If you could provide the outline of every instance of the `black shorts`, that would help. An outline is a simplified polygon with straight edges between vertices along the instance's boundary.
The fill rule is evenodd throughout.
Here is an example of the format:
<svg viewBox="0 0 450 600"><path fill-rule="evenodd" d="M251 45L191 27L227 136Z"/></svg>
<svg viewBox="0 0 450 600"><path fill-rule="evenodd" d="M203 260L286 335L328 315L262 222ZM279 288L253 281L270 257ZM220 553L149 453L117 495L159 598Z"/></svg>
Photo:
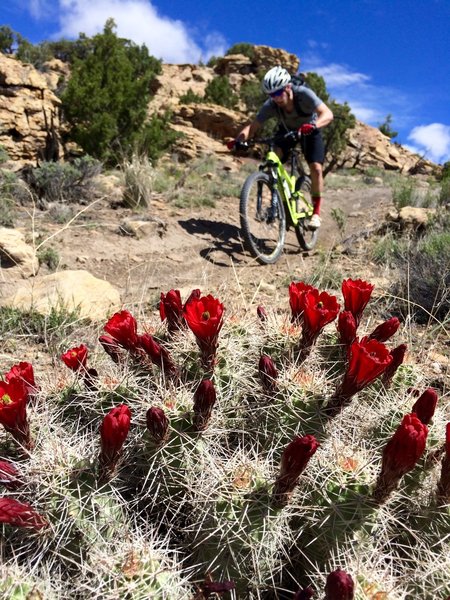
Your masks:
<svg viewBox="0 0 450 600"><path fill-rule="evenodd" d="M313 133L307 136L302 136L300 140L300 145L304 156L307 163L317 163L324 164L325 152L323 139L320 130L316 128ZM289 138L276 145L282 150L282 162L284 163L288 158L290 149L291 149L296 145L296 141L291 138ZM277 131L275 135L283 135L287 131L281 126Z"/></svg>

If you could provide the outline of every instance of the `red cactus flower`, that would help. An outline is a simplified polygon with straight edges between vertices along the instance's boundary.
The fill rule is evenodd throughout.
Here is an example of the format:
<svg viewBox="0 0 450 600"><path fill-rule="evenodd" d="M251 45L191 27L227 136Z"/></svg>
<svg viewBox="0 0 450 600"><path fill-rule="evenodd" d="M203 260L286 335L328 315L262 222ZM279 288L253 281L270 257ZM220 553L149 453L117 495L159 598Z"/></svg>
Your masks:
<svg viewBox="0 0 450 600"><path fill-rule="evenodd" d="M116 465L121 453L123 445L129 433L131 417L131 412L128 406L124 405L119 405L111 410L103 419L100 429L101 442L100 465L101 470L112 472Z"/></svg>
<svg viewBox="0 0 450 600"><path fill-rule="evenodd" d="M34 397L39 388L36 384L35 380L33 367L31 363L23 361L17 364L12 367L9 372L5 374L5 379L8 383L12 378L17 378L22 380L25 384L27 388L28 396L30 398Z"/></svg>
<svg viewBox="0 0 450 600"><path fill-rule="evenodd" d="M318 289L312 289L303 293L303 304L304 306L303 317L302 338L300 343L301 347L306 348L312 346L325 326L336 318L340 308L336 297L324 292L319 293Z"/></svg>
<svg viewBox="0 0 450 600"><path fill-rule="evenodd" d="M442 461L440 477L438 484L437 491L437 495L439 503L444 504L450 503L450 422L446 424L446 438L444 448L445 453Z"/></svg>
<svg viewBox="0 0 450 600"><path fill-rule="evenodd" d="M136 320L129 311L123 310L113 315L108 321L104 327L105 331L114 338L117 343L124 348L130 351L134 351L137 343L137 324Z"/></svg>
<svg viewBox="0 0 450 600"><path fill-rule="evenodd" d="M267 312L264 306L260 305L258 305L257 310L257 315L259 319L262 323L266 322L268 317Z"/></svg>
<svg viewBox="0 0 450 600"><path fill-rule="evenodd" d="M369 335L369 339L374 339L380 342L384 342L391 338L397 331L400 326L400 320L396 317L391 317L391 318L377 326Z"/></svg>
<svg viewBox="0 0 450 600"><path fill-rule="evenodd" d="M382 467L375 487L374 496L379 502L384 501L397 486L400 480L405 474L413 469L417 462L424 452L428 433L428 427L420 421L416 414L412 413L404 416L400 425L392 437L386 445L383 452Z"/></svg>
<svg viewBox="0 0 450 600"><path fill-rule="evenodd" d="M179 290L171 289L167 294L161 293L159 307L161 321L167 320L167 323L169 334L174 334L185 325L183 314L183 307L181 299L181 295Z"/></svg>
<svg viewBox="0 0 450 600"><path fill-rule="evenodd" d="M210 379L203 379L197 388L194 394L194 407L193 405L194 415L193 421L196 431L203 431L207 426L211 417L212 411L216 401L216 392L213 383Z"/></svg>
<svg viewBox="0 0 450 600"><path fill-rule="evenodd" d="M199 298L193 298L184 306L184 316L189 327L195 335L197 343L200 349L203 367L210 370L214 367L218 341L218 337L223 324L223 317L224 307L222 303L211 295Z"/></svg>
<svg viewBox="0 0 450 600"><path fill-rule="evenodd" d="M22 482L18 471L14 464L7 461L0 461L0 484L10 490L14 490L21 486Z"/></svg>
<svg viewBox="0 0 450 600"><path fill-rule="evenodd" d="M349 363L344 377L337 394L341 398L348 399L368 385L381 375L386 368L390 363L392 359L388 349L381 343L375 340L364 339L359 342L355 340L351 345L349 351Z"/></svg>
<svg viewBox="0 0 450 600"><path fill-rule="evenodd" d="M173 360L169 352L149 334L145 332L145 334L138 336L137 346L143 349L153 364L157 365L167 377L177 377L179 374L179 369Z"/></svg>
<svg viewBox="0 0 450 600"><path fill-rule="evenodd" d="M148 409L146 415L146 420L147 428L154 442L158 444L162 443L167 439L168 433L169 421L163 409L153 406Z"/></svg>
<svg viewBox="0 0 450 600"><path fill-rule="evenodd" d="M261 381L264 388L267 392L273 392L276 388L276 381L278 374L278 372L274 362L268 355L262 354L259 360L259 376Z"/></svg>
<svg viewBox="0 0 450 600"><path fill-rule="evenodd" d="M278 505L283 506L287 504L301 474L306 467L310 459L314 454L319 446L319 444L313 435L307 435L302 437L298 436L287 445L283 453L281 460L280 472L275 482L273 495L275 500Z"/></svg>
<svg viewBox="0 0 450 600"><path fill-rule="evenodd" d="M343 311L339 313L338 318L337 328L340 336L340 343L345 346L350 346L356 338L357 327L355 319L353 315L350 311Z"/></svg>
<svg viewBox="0 0 450 600"><path fill-rule="evenodd" d="M38 530L46 527L48 523L45 518L36 512L29 504L20 502L12 498L0 498L0 522L14 526L32 528Z"/></svg>
<svg viewBox="0 0 450 600"><path fill-rule="evenodd" d="M114 338L108 335L103 335L99 337L99 341L106 352L110 357L114 363L119 364L123 358L122 353L123 351Z"/></svg>
<svg viewBox="0 0 450 600"><path fill-rule="evenodd" d="M403 362L406 354L407 348L407 344L402 344L390 351L392 359L389 365L388 365L383 373L382 378L383 383L386 388L390 385L395 374L397 370Z"/></svg>
<svg viewBox="0 0 450 600"><path fill-rule="evenodd" d="M345 310L352 313L358 326L363 312L370 299L374 286L371 284L360 279L355 280L347 279L342 282L342 292L344 299Z"/></svg>
<svg viewBox="0 0 450 600"><path fill-rule="evenodd" d="M412 408L412 413L415 413L422 423L428 426L434 414L438 399L436 391L432 388L427 388L419 397L416 401Z"/></svg>
<svg viewBox="0 0 450 600"><path fill-rule="evenodd" d="M19 378L11 377L9 382L0 381L0 422L5 428L16 440L20 444L24 446L28 450L32 448L32 445L27 417L26 406L28 398L28 393L25 383Z"/></svg>
<svg viewBox="0 0 450 600"><path fill-rule="evenodd" d="M303 318L304 306L304 296L305 292L314 290L319 291L311 285L307 284L303 282L292 282L289 286L289 299L291 311L291 323L301 324Z"/></svg>
<svg viewBox="0 0 450 600"><path fill-rule="evenodd" d="M337 569L329 574L326 581L325 592L325 600L353 600L354 596L354 583L352 577L344 571L340 569Z"/></svg>
<svg viewBox="0 0 450 600"><path fill-rule="evenodd" d="M88 354L88 349L85 344L81 344L80 346L69 349L69 350L60 356L62 360L68 368L74 371L85 370L87 362Z"/></svg>

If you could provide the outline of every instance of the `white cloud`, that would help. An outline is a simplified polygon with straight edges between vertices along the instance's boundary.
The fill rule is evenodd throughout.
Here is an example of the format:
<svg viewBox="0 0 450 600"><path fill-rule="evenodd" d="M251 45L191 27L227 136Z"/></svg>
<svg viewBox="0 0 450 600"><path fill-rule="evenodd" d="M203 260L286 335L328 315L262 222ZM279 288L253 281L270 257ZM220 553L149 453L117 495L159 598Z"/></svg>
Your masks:
<svg viewBox="0 0 450 600"><path fill-rule="evenodd" d="M414 127L407 138L421 148L420 152L425 153L428 158L435 162L445 162L450 160L450 126L439 123L431 123L433 124Z"/></svg>
<svg viewBox="0 0 450 600"><path fill-rule="evenodd" d="M169 18L161 15L149 0L59 0L58 17L60 28L55 37L76 38L81 31L89 36L101 32L108 18L113 18L117 26L117 35L131 40L138 44L145 44L151 54L167 63L196 63L200 60L206 60L213 54L223 54L225 50L225 40L220 34L213 32L203 36L204 42L200 46L195 40L193 34L182 21ZM42 0L33 0L33 2L42 2Z"/></svg>
<svg viewBox="0 0 450 600"><path fill-rule="evenodd" d="M414 101L403 94L400 90L374 84L370 75L352 70L348 65L335 63L325 64L318 54L312 52L304 57L304 69L315 72L323 77L331 96L341 103L347 102L355 116L360 120L372 126L377 127L383 123L388 115L392 115L394 129L405 127L410 128L414 122L413 112L415 107Z"/></svg>
<svg viewBox="0 0 450 600"><path fill-rule="evenodd" d="M364 84L370 80L369 76L362 73L356 72L349 70L347 66L334 63L318 67L313 70L325 79L327 86L339 88L344 87Z"/></svg>

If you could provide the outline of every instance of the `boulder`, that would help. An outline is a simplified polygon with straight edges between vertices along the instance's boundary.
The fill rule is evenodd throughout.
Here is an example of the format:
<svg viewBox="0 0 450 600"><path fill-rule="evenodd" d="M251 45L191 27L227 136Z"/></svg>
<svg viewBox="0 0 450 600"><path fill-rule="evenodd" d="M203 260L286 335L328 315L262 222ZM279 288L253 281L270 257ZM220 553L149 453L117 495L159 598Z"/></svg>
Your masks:
<svg viewBox="0 0 450 600"><path fill-rule="evenodd" d="M68 270L51 274L41 278L29 280L21 285L17 286L14 292L7 296L0 298L0 306L6 306L16 308L25 311L32 309L44 315L49 315L52 309L64 309L70 311L79 311L80 317L88 318L94 321L106 320L112 313L121 309L121 301L119 291L106 281L95 277L87 271L81 270Z"/></svg>
<svg viewBox="0 0 450 600"><path fill-rule="evenodd" d="M36 274L39 266L37 255L33 247L26 243L24 235L16 229L0 228L0 264L2 271L2 279L8 279L20 277L25 278L32 276Z"/></svg>

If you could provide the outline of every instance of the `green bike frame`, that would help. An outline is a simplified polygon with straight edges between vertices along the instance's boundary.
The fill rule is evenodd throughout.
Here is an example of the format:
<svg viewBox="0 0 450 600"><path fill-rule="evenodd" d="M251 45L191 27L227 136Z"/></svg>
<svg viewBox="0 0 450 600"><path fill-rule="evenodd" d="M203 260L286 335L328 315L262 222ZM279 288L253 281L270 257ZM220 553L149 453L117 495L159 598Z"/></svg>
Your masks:
<svg viewBox="0 0 450 600"><path fill-rule="evenodd" d="M279 195L282 200L289 211L290 217L293 225L297 226L300 218L301 219L311 215L313 208L307 200L301 190L295 191L296 179L295 174L290 175L275 152L270 149L266 156L266 165L272 169L276 170L276 175L272 170L272 175L275 181ZM300 198L303 202L304 209L297 213L297 200Z"/></svg>

